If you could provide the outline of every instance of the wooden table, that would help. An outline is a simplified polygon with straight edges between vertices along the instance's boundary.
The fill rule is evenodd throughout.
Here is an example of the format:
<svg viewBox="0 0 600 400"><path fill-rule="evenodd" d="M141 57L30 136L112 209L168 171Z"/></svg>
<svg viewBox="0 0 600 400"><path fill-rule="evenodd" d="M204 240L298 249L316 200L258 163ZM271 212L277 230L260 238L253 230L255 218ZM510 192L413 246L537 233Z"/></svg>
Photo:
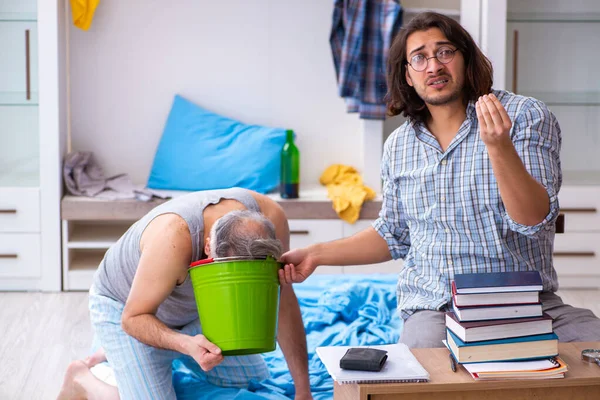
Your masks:
<svg viewBox="0 0 600 400"><path fill-rule="evenodd" d="M568 365L568 371L564 379L495 381L475 381L465 369L460 366L455 374L450 368L449 353L446 348L426 349L412 349L413 354L430 374L430 383L364 384L334 384L334 400L401 400L405 399L418 400L508 400L528 400L532 399L547 400L600 400L600 366L582 361L580 355L582 349L591 348L600 348L600 342L583 342L581 343L559 343L559 355Z"/></svg>

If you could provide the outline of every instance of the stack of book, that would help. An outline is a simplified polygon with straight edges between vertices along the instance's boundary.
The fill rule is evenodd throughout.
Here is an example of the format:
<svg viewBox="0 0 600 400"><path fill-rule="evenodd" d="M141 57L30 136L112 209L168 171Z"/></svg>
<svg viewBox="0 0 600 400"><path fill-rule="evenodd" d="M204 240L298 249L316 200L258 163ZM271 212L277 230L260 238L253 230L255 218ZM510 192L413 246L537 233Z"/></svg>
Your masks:
<svg viewBox="0 0 600 400"><path fill-rule="evenodd" d="M446 313L447 344L457 362L464 365L475 379L539 379L563 377L567 367L558 356L558 338L552 329L552 318L543 312L539 297L542 287L541 275L536 271L471 274L456 274L452 286L453 299L451 312Z"/></svg>

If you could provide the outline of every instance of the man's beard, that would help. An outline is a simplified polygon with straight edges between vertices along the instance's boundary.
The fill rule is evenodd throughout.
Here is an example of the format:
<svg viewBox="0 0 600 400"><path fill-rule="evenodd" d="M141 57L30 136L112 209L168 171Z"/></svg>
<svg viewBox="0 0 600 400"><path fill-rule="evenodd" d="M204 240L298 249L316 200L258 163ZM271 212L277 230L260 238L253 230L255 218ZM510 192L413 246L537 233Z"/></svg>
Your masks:
<svg viewBox="0 0 600 400"><path fill-rule="evenodd" d="M461 97L462 89L463 89L462 84L459 84L454 91L448 94L441 97L436 95L429 96L416 92L427 105L438 106L443 105L454 102ZM425 91L422 92L425 93Z"/></svg>

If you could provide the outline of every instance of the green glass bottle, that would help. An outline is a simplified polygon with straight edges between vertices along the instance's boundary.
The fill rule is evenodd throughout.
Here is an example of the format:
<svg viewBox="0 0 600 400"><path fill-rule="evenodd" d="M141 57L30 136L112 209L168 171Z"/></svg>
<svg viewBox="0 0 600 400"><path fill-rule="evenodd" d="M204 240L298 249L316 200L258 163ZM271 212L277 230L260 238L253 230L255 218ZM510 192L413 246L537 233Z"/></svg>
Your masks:
<svg viewBox="0 0 600 400"><path fill-rule="evenodd" d="M280 194L282 198L298 198L299 196L300 156L298 148L294 143L294 134L293 130L286 130L286 141L281 152L281 164L280 187Z"/></svg>

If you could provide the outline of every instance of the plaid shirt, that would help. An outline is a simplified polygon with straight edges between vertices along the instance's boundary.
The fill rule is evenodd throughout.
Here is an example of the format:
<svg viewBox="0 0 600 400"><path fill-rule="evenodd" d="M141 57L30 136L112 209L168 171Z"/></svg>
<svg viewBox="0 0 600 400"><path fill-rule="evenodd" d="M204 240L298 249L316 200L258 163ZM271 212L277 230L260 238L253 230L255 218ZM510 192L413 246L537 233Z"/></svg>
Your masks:
<svg viewBox="0 0 600 400"><path fill-rule="evenodd" d="M348 112L360 112L360 118L371 119L385 119L386 111L384 98L387 91L386 76L386 66L388 51L392 41L402 22L402 8L397 0L335 0L333 19L330 41L339 89L339 94L346 99Z"/></svg>
<svg viewBox="0 0 600 400"><path fill-rule="evenodd" d="M408 120L386 140L382 165L382 176L384 181L382 210L373 226L388 244L392 257L405 259L397 287L398 305L402 318L406 318L417 310L442 310L451 300L451 281L455 273L482 273L527 270L539 270L542 276L544 291L555 291L558 287L557 276L553 267L552 256L555 230L554 225L559 209L557 196L562 180L560 160L561 132L556 118L541 101L502 91L494 91L513 122L511 137L514 145L528 172L546 188L550 201L550 211L543 221L534 226L521 225L510 218L503 205L485 145L480 138L474 102L468 103L466 119L445 152L423 123Z"/></svg>

